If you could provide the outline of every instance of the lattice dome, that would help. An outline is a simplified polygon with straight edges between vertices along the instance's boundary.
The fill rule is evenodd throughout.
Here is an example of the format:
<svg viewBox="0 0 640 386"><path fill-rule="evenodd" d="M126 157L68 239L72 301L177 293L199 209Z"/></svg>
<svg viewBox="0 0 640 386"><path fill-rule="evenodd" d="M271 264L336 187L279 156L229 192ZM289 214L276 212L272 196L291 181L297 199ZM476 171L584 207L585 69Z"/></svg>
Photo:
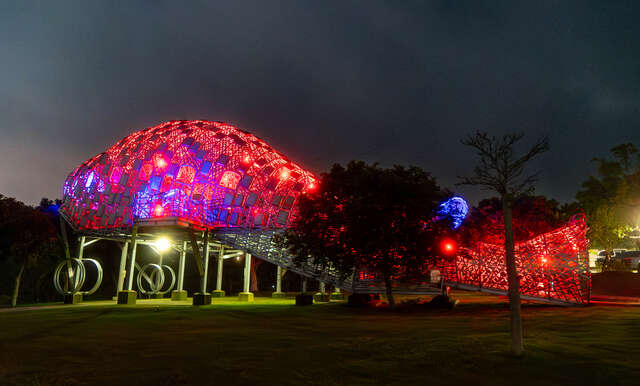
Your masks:
<svg viewBox="0 0 640 386"><path fill-rule="evenodd" d="M312 174L289 160L256 136L225 123L204 121L171 121L129 135L104 152L89 159L73 171L66 179L63 190L62 214L77 228L91 230L129 227L140 219L174 219L205 228L230 227L286 227L295 215L296 200L299 194L315 188L317 181Z"/></svg>

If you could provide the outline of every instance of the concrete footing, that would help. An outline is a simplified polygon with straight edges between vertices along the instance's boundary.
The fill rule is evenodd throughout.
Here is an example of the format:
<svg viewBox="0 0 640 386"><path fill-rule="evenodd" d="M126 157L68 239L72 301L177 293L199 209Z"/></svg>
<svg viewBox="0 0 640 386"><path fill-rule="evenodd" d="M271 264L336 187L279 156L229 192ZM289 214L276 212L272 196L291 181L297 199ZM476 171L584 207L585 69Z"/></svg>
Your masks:
<svg viewBox="0 0 640 386"><path fill-rule="evenodd" d="M239 301L245 301L250 302L254 301L254 294L251 292L243 292L239 293Z"/></svg>
<svg viewBox="0 0 640 386"><path fill-rule="evenodd" d="M209 293L195 293L193 296L193 305L195 306L206 305L210 305L211 303L211 294Z"/></svg>
<svg viewBox="0 0 640 386"><path fill-rule="evenodd" d="M77 304L82 302L83 300L83 295L78 293L74 294L68 294L64 295L64 304Z"/></svg>
<svg viewBox="0 0 640 386"><path fill-rule="evenodd" d="M118 293L118 299L117 304L128 305L134 305L136 304L137 292L132 290L124 290L119 292Z"/></svg>
<svg viewBox="0 0 640 386"><path fill-rule="evenodd" d="M313 298L315 302L329 302L330 300L330 296L328 293L322 292L318 292L313 295Z"/></svg>
<svg viewBox="0 0 640 386"><path fill-rule="evenodd" d="M151 294L150 297L152 299L162 299L164 298L164 294L156 293L158 294Z"/></svg>
<svg viewBox="0 0 640 386"><path fill-rule="evenodd" d="M171 294L171 300L174 301L183 301L187 300L188 296L188 294L186 290L173 290Z"/></svg>
<svg viewBox="0 0 640 386"><path fill-rule="evenodd" d="M284 298L286 297L286 293L282 292L273 292L272 294L272 298Z"/></svg>
<svg viewBox="0 0 640 386"><path fill-rule="evenodd" d="M313 303L313 295L303 293L296 296L296 306L303 306L312 305Z"/></svg>
<svg viewBox="0 0 640 386"><path fill-rule="evenodd" d="M213 290L211 294L212 297L225 297L226 294L224 290Z"/></svg>

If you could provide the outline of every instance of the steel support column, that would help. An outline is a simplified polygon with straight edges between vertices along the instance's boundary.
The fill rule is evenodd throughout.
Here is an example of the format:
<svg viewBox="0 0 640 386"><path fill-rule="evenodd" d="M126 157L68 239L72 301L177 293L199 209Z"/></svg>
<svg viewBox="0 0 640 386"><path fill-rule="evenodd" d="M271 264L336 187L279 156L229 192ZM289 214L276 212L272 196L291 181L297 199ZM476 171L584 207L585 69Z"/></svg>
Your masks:
<svg viewBox="0 0 640 386"><path fill-rule="evenodd" d="M84 250L86 236L81 236L79 246L78 259L82 259Z"/></svg>
<svg viewBox="0 0 640 386"><path fill-rule="evenodd" d="M203 248L203 252L204 256L203 260L204 270L203 276L201 282L201 293L206 294L207 292L207 281L208 275L209 257L210 251L209 238L208 231L205 232L203 243L204 243Z"/></svg>
<svg viewBox="0 0 640 386"><path fill-rule="evenodd" d="M133 235L133 243L129 268L128 282L127 286L127 290L132 291L134 273L135 271L135 264L137 245L137 241Z"/></svg>
<svg viewBox="0 0 640 386"><path fill-rule="evenodd" d="M223 274L224 251L224 247L222 244L220 247L217 264L216 290L221 291L222 282Z"/></svg>
<svg viewBox="0 0 640 386"><path fill-rule="evenodd" d="M129 266L128 277L127 290L119 290L118 295L117 304L131 305L136 304L137 292L133 290L133 280L136 264L135 264L137 245L137 225L132 228L131 238L125 245L123 248L123 255L125 258L124 265L121 258L121 271L124 271L124 267L126 266L126 256L128 253L128 246L131 245L130 265ZM125 277L123 275L123 282Z"/></svg>
<svg viewBox="0 0 640 386"><path fill-rule="evenodd" d="M126 275L126 264L128 249L129 241L125 241L124 245L122 249L119 269L119 273L117 287L117 292L123 291L125 277Z"/></svg>
<svg viewBox="0 0 640 386"><path fill-rule="evenodd" d="M178 277L177 290L182 292L183 288L184 276L185 262L186 256L187 242L183 240L182 246L182 250L180 256L178 272Z"/></svg>
<svg viewBox="0 0 640 386"><path fill-rule="evenodd" d="M244 275L243 284L243 292L250 292L250 282L251 274L250 276L251 264L251 255L247 253L246 252L245 257Z"/></svg>
<svg viewBox="0 0 640 386"><path fill-rule="evenodd" d="M276 287L276 292L279 293L283 291L281 291L282 279L282 267L277 265Z"/></svg>
<svg viewBox="0 0 640 386"><path fill-rule="evenodd" d="M250 288L251 266L251 254L245 252L245 263L244 270L243 287L243 291L239 295L239 301L254 301L254 294L250 292Z"/></svg>

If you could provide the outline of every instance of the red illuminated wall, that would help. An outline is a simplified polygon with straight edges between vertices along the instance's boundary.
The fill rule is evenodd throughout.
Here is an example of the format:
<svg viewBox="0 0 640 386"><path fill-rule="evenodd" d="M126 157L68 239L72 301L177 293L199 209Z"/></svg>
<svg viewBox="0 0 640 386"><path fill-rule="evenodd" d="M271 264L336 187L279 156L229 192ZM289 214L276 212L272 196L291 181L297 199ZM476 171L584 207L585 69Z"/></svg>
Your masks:
<svg viewBox="0 0 640 386"><path fill-rule="evenodd" d="M561 228L515 245L516 262L520 279L521 295L546 298L575 303L583 303L588 301L590 293L590 273L588 265L588 241L586 237L587 227L583 216L576 216ZM446 281L480 288L506 291L508 287L503 245L480 243L474 248L466 249L443 267L443 272Z"/></svg>
<svg viewBox="0 0 640 386"><path fill-rule="evenodd" d="M218 122L198 121L171 121L129 135L104 152L89 159L70 174L64 183L62 211L78 229L125 228L131 226L135 219L164 218L179 218L204 227L282 227L287 225L295 214L296 199L300 193L315 187L316 179L312 174L293 163L260 139L233 126Z"/></svg>

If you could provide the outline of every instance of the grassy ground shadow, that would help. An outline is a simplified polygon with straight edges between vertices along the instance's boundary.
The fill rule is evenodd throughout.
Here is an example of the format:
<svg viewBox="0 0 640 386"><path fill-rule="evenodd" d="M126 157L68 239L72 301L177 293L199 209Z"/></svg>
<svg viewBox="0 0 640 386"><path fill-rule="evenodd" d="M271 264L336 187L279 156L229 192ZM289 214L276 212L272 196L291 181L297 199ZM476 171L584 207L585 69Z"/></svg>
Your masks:
<svg viewBox="0 0 640 386"><path fill-rule="evenodd" d="M0 314L0 384L154 384L268 384L281 385L324 384L388 384L407 385L433 383L441 385L618 384L636 384L640 376L640 307L568 307L524 305L526 356L515 359L508 354L508 309L502 299L490 296L456 293L462 301L457 309L406 313L350 308L338 303L318 304L308 307L295 307L291 299L277 300L258 298L254 304L241 303L229 298L215 300L212 306L196 307L158 302L133 307L112 305L107 302L89 306L18 311Z"/></svg>

